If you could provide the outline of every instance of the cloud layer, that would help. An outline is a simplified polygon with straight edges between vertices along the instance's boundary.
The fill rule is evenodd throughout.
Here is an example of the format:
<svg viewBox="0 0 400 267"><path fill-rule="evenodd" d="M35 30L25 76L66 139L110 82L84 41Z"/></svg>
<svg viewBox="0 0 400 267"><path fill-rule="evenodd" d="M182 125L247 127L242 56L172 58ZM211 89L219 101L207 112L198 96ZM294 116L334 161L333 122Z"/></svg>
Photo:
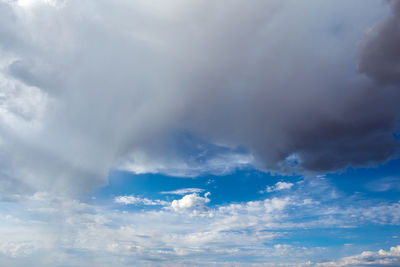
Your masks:
<svg viewBox="0 0 400 267"><path fill-rule="evenodd" d="M328 262L315 265L317 266L326 266L324 267L333 266L337 267L360 266L385 266L392 267L400 265L400 245L396 247L391 247L389 251L386 251L382 249L377 252L365 251L358 255L347 257L335 262Z"/></svg>
<svg viewBox="0 0 400 267"><path fill-rule="evenodd" d="M374 266L396 266L399 261L399 248L395 247L388 251L366 252L355 243L352 249L342 243L357 242L358 230L365 226L376 228L388 226L397 230L400 225L400 203L358 198L354 196L346 196L339 198L330 192L335 189L325 179L317 178L310 180L303 180L294 187L260 200L225 204L216 206L211 204L212 197L207 194L203 197L195 193L177 197L172 201L123 196L98 203L86 203L68 198L56 197L44 192L36 193L18 203L0 203L0 264L6 266L46 265L57 266L140 266L148 265L167 266L225 266L247 266L251 264L258 266L362 266L370 263ZM298 242L297 235L322 232L321 238L333 238L340 243L333 246L322 247L316 243ZM343 246L350 251L345 251L345 256L361 254L340 259L343 254ZM140 209L132 209L125 204L137 205Z"/></svg>

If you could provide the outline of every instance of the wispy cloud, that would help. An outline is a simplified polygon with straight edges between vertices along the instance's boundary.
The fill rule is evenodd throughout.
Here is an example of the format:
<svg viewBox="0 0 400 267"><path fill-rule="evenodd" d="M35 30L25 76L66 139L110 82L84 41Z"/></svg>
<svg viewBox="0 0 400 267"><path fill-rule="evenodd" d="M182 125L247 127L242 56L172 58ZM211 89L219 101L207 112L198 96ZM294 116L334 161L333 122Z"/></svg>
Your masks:
<svg viewBox="0 0 400 267"><path fill-rule="evenodd" d="M377 252L365 251L358 255L346 257L336 261L315 264L315 266L322 267L326 267L330 266L335 267L339 267L362 266L374 266L378 267L382 266L388 266L392 267L396 266L400 266L400 245L396 247L391 247L389 251L386 251L382 249Z"/></svg>
<svg viewBox="0 0 400 267"><path fill-rule="evenodd" d="M168 202L160 200L152 200L147 198L143 198L137 197L131 195L129 196L121 196L115 197L114 201L117 203L119 203L127 205L148 205L152 206L157 205L168 205Z"/></svg>
<svg viewBox="0 0 400 267"><path fill-rule="evenodd" d="M171 191L164 191L160 193L163 194L167 194L178 195L182 195L194 193L200 193L204 191L204 189L196 188L184 188L180 189Z"/></svg>
<svg viewBox="0 0 400 267"><path fill-rule="evenodd" d="M393 191L400 191L400 177L386 177L378 179L368 183L366 186L369 190L378 192Z"/></svg>
<svg viewBox="0 0 400 267"><path fill-rule="evenodd" d="M14 261L21 262L28 257L39 266L49 262L56 266L62 264L84 266L82 262L90 260L95 265L102 263L106 266L112 266L118 258L124 260L118 264L128 266L133 262L142 265L154 261L180 265L202 264L207 265L218 265L217 259L229 258L232 263L249 262L256 264L269 264L273 266L295 266L314 258L328 253L327 248L310 248L280 242L290 237L293 229L298 233L306 229L349 229L367 225L400 225L400 203L372 202L354 199L350 202L331 202L332 198L325 199L318 197L321 192L312 190L312 186L306 182L298 186L296 193L292 190L282 191L287 193L279 196L260 200L220 205L211 205L211 197L207 192L203 197L197 193L187 194L180 198L170 201L145 198L130 195L116 197L113 201L122 204L112 209L106 207L50 195L46 193L38 193L22 202L7 204L2 202L0 212L0 233L3 237L0 243L0 262ZM125 209L125 205L142 205L140 210ZM58 238L52 237L56 231ZM335 259L333 250L330 255ZM287 259L296 259L294 263ZM99 252L99 257L93 258Z"/></svg>

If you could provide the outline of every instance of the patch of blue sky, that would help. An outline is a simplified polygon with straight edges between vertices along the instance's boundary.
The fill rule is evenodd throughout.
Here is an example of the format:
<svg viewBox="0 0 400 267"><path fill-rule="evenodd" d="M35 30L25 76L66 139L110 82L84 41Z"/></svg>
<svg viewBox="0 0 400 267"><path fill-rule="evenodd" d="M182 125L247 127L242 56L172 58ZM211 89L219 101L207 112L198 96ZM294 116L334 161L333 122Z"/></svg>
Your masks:
<svg viewBox="0 0 400 267"><path fill-rule="evenodd" d="M200 170L197 177L174 177L163 174L134 174L130 172L115 170L110 171L108 185L97 190L94 194L97 202L123 195L133 195L137 197L170 201L179 198L179 195L169 194L159 194L162 192L178 190L188 188L196 188L212 194L210 205L218 205L264 199L268 196L286 194L288 190L266 190L267 187L272 188L278 182L290 183L294 185L290 190L296 190L297 194L311 194L315 200L339 203L335 199L341 198L343 206L353 200L344 196L352 196L357 198L378 199L389 201L399 201L398 192L400 188L400 159L393 160L374 168L349 168L345 171L328 174L323 177L303 179L302 175L293 175L281 176L259 171L249 164L228 170L224 170L223 165L217 167L209 173L205 170L201 171L202 165L208 161L219 156L233 153L246 155L247 151L244 147L233 148L207 142L202 139L187 132L183 131L176 134L172 142L188 165L195 166ZM151 205L146 208L157 208L157 205Z"/></svg>
<svg viewBox="0 0 400 267"><path fill-rule="evenodd" d="M281 197L286 195L301 196L304 200L308 197L314 201L322 203L327 207L331 205L339 208L352 207L359 208L381 203L396 203L400 198L398 192L398 184L399 180L396 175L400 172L400 160L393 160L374 169L369 168L349 169L341 173L327 175L323 177L308 178L304 179L300 176L283 176L273 175L253 169L237 170L233 173L221 176L211 175L205 175L195 178L184 178L172 177L159 174L143 174L139 175L115 170L110 172L108 185L98 189L94 194L95 198L94 203L101 205L110 205L114 198L120 196L129 196L166 201L182 198L182 195L162 193L189 188L199 189L200 195L211 192L209 207L223 205L253 201L274 197ZM316 219L316 215L312 213L313 206L297 209L292 207L292 212L297 215L292 217L292 221L308 221ZM162 205L141 205L114 205L119 208L128 210L153 209L160 209ZM278 182L283 182L294 185L288 190L279 190L271 192L265 192L267 187L273 187ZM382 179L393 184L388 185L389 190L375 190L373 186L376 180L380 186Z"/></svg>
<svg viewBox="0 0 400 267"><path fill-rule="evenodd" d="M327 178L340 190L349 194L358 194L362 197L368 199L378 199L394 201L398 201L400 198L400 159L394 159L384 164L382 164L374 168L349 168L344 172L340 172L326 175Z"/></svg>
<svg viewBox="0 0 400 267"><path fill-rule="evenodd" d="M188 161L188 162L193 161L197 163L203 163L208 160L219 156L220 155L232 153L242 154L245 155L251 152L246 148L244 146L232 147L226 145L208 142L204 139L187 131L181 131L174 134L173 142L174 150L181 154L179 155Z"/></svg>
<svg viewBox="0 0 400 267"><path fill-rule="evenodd" d="M127 172L115 171L110 172L108 185L97 190L94 194L96 198L112 198L123 195L131 195L150 198L169 200L182 197L175 195L161 194L162 192L171 191L187 188L198 188L211 193L211 200L210 205L217 205L235 202L241 202L264 199L272 193L261 192L268 186L272 186L280 181L295 183L301 180L301 176L281 176L273 175L253 169L247 169L245 170L238 170L233 173L221 176L211 175L205 175L195 178L184 178L172 177L159 174L142 174L138 175Z"/></svg>
<svg viewBox="0 0 400 267"><path fill-rule="evenodd" d="M257 231L250 227L228 230L227 232L233 231L235 235L250 236L258 235L256 231L270 233L275 236L264 242L264 249L274 250L274 246L281 244L292 247L312 251L315 262L353 255L360 253L367 250L376 251L382 248L387 249L398 245L400 241L400 226L395 214L385 213L386 218L380 219L378 213L376 218L365 218L365 211L378 207L379 211L399 201L400 197L396 186L389 186L387 190L376 190L371 184L377 181L379 185L384 178L386 182L396 184L398 180L397 176L400 172L400 160L396 159L375 168L350 168L340 173L305 178L300 175L285 176L273 175L252 168L238 169L230 174L220 175L204 175L194 178L173 177L160 174L136 174L115 170L111 171L109 177L109 184L99 189L94 193L96 205L108 206L121 211L138 213L161 210L166 207L161 205L126 205L114 202L115 197L122 196L131 196L169 202L175 199L181 199L184 194L173 194L173 191L184 189L199 189L198 192L201 197L207 192L211 192L210 201L207 206L211 209L234 203L245 203L249 201L262 201L266 199L278 198L283 199L287 197L301 202L310 199L311 203L306 205L289 204L283 211L285 215L272 226L266 226L258 225ZM220 255L219 260L250 261L257 262L257 258L252 259L239 253L236 257ZM116 227L125 223L122 216L118 224L110 227ZM247 216L247 210L238 211L241 216ZM335 210L332 215L323 213L329 209ZM258 245L248 250L263 250ZM243 252L247 247L232 247ZM272 252L271 256L266 257L272 261L275 257ZM283 186L279 187L278 182Z"/></svg>

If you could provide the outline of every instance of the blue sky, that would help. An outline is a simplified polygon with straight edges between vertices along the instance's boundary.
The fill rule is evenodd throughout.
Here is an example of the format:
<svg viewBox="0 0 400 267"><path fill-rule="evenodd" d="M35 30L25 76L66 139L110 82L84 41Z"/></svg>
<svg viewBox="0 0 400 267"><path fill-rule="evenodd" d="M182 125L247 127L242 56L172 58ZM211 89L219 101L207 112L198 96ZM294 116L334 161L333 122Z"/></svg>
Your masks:
<svg viewBox="0 0 400 267"><path fill-rule="evenodd" d="M372 168L349 168L338 173L308 177L297 175L284 176L276 175L250 168L239 169L229 174L221 176L208 175L192 178L171 177L157 174L132 175L131 173L116 171L109 174L109 184L96 190L94 202L103 205L112 205L114 209L124 212L139 213L165 209L165 205L147 205L137 201L122 203L115 200L121 196L135 196L140 199L161 200L169 204L174 200L181 200L184 195L195 194L201 197L208 191L210 201L197 207L207 213L213 213L232 205L252 205L248 203L267 203L271 200L282 201L282 205L270 216L279 216L272 224L258 218L256 224L263 229L259 231L275 236L256 245L262 248L249 248L245 236L254 234L254 225L225 230L242 236L245 245L236 245L239 251L270 249L278 245L287 246L286 250L307 250L309 253L296 255L298 261L305 262L312 259L316 263L353 255L365 251L377 251L383 248L397 247L399 240L399 183L398 176L400 163L396 159ZM237 261L250 262L287 262L289 258L285 252L270 255L259 254L258 258L251 254L239 257ZM244 222L247 216L255 216L252 211L242 207L236 207ZM231 260L234 255L224 256ZM191 206L186 212L193 212Z"/></svg>
<svg viewBox="0 0 400 267"><path fill-rule="evenodd" d="M400 266L400 1L362 0L233 0L226 2L207 0L114 0L0 0L0 266L284 266L288 267L325 266Z"/></svg>

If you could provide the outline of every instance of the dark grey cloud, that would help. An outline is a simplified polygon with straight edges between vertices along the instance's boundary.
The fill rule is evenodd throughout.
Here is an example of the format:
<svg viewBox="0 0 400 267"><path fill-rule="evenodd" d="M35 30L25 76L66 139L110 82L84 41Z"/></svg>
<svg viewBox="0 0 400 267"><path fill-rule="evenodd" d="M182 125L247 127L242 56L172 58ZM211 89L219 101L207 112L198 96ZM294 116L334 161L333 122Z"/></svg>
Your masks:
<svg viewBox="0 0 400 267"><path fill-rule="evenodd" d="M370 77L379 83L388 84L400 84L400 52L399 48L400 44L400 1L388 1L391 6L392 14L376 25L369 29L364 39L361 44L360 71L365 72Z"/></svg>
<svg viewBox="0 0 400 267"><path fill-rule="evenodd" d="M318 26L309 24L299 14L300 26L296 20L282 20L283 33L274 34L273 46L267 36L260 37L263 31L258 29L251 32L252 37L257 36L262 43L253 42L244 50L245 45L237 45L237 39L231 42L240 48L229 51L229 46L212 57L218 59L211 64L216 70L201 73L194 86L200 85L204 90L198 90L206 106L194 111L198 116L193 127L198 127L199 119L201 130L215 138L223 140L227 138L248 145L262 162L261 166L277 170L287 169L288 159L296 160L299 168L308 171L330 171L350 166L366 166L372 163L384 162L396 155L397 144L392 135L398 123L400 94L397 84L378 85L371 81L378 77L367 78L353 70L352 60L346 60L344 55L348 53L344 38L351 39L346 33L322 36L317 36ZM387 32L379 26L374 26L363 38L361 45L361 65L368 62L377 69L385 68L384 63L376 61L374 53L387 53L386 58L392 60L391 70L383 69L384 73L393 72L400 61L391 54L398 53L397 39L374 37L381 34L395 36L398 32L392 34ZM334 20L323 25L328 28L339 22ZM247 45L250 36L239 38ZM300 40L291 40L296 33L301 36ZM226 37L222 36L215 43L223 43ZM374 43L378 48L372 48L364 43ZM206 51L215 51L206 46L202 48ZM207 100L211 95L214 99L207 104ZM361 71L371 76L367 71L360 67ZM235 55L245 55L244 60ZM387 50L385 46L391 46L393 50ZM370 31L376 31L375 35L370 35ZM398 19L390 17L389 21Z"/></svg>
<svg viewBox="0 0 400 267"><path fill-rule="evenodd" d="M395 156L398 145L392 137L400 111L398 105L399 93L396 75L396 49L397 36L382 38L396 29L398 4L391 2L392 14L379 3L359 1L310 1L306 3L297 1L232 1L229 6L211 1L147 1L143 3L122 1L117 4L106 1L35 1L23 7L16 2L1 3L0 46L0 73L1 151L7 158L7 176L33 188L56 188L61 191L75 191L80 188L88 189L106 182L107 173L110 168L123 166L135 172L150 171L176 174L179 169L202 173L208 170L219 173L225 164L228 171L251 162L259 168L279 172L327 172L350 166L364 166L385 161ZM204 140L191 147L176 140L183 131ZM362 15L354 12L361 3L366 10ZM188 152L195 151L192 160Z"/></svg>

